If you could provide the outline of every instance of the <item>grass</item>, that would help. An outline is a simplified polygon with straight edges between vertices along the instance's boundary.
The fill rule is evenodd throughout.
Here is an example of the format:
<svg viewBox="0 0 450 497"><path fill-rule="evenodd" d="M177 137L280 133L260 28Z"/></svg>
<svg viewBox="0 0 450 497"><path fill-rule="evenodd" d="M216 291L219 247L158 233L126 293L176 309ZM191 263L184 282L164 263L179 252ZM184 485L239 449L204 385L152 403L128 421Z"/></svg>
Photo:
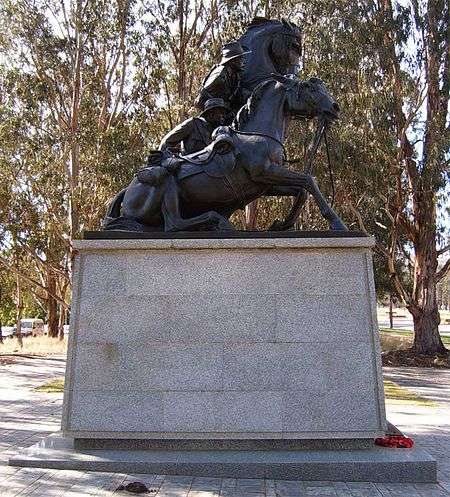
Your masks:
<svg viewBox="0 0 450 497"><path fill-rule="evenodd" d="M384 387L386 403L395 404L406 404L419 406L432 407L436 407L437 405L435 402L425 398L408 389L409 388L402 387L396 383L388 380L384 380Z"/></svg>
<svg viewBox="0 0 450 497"><path fill-rule="evenodd" d="M63 393L64 389L64 379L62 376L61 378L57 378L35 388L36 391L48 393Z"/></svg>
<svg viewBox="0 0 450 497"><path fill-rule="evenodd" d="M393 309L394 321L396 317L401 318L410 317L412 320L412 317L407 309L399 307L395 307ZM389 308L387 307L377 306L377 314L386 318L389 316ZM445 324L446 320L450 320L450 311L444 310L439 310L441 318L441 324Z"/></svg>
<svg viewBox="0 0 450 497"><path fill-rule="evenodd" d="M380 336L382 349L383 351L396 350L410 347L412 344L413 334L411 330L400 329L380 328ZM450 343L450 336L441 336L442 341L449 349Z"/></svg>
<svg viewBox="0 0 450 497"><path fill-rule="evenodd" d="M3 343L0 343L0 355L12 355L19 354L40 356L57 355L66 354L67 348L67 339L61 340L57 338L50 338L46 336L40 336L36 337L23 337L23 348L20 348L17 338L7 338L3 340Z"/></svg>

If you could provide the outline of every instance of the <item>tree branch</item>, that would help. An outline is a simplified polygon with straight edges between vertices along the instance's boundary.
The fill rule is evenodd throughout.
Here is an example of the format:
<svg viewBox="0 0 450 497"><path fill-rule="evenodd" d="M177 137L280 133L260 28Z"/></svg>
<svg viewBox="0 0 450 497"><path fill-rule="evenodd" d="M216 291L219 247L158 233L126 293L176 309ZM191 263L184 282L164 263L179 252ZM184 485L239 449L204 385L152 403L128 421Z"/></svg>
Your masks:
<svg viewBox="0 0 450 497"><path fill-rule="evenodd" d="M436 281L438 282L442 280L448 273L450 269L450 258L449 258L444 265L436 274Z"/></svg>

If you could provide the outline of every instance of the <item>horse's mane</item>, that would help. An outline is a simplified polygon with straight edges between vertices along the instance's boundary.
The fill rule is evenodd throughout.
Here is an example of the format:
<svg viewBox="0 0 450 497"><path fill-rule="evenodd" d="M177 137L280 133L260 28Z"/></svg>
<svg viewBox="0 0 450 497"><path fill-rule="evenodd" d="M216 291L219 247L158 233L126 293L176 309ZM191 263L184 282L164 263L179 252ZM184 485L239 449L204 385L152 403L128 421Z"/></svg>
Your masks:
<svg viewBox="0 0 450 497"><path fill-rule="evenodd" d="M247 123L250 114L255 110L258 103L261 99L268 85L274 81L273 79L269 79L262 82L255 87L251 95L248 99L246 103L241 108L238 112L233 122L233 127L239 129Z"/></svg>
<svg viewBox="0 0 450 497"><path fill-rule="evenodd" d="M295 23L282 19L281 21L277 20L269 19L265 17L259 16L255 16L245 27L249 29L256 27L260 27L265 24L269 25L283 26L293 31L299 28Z"/></svg>
<svg viewBox="0 0 450 497"><path fill-rule="evenodd" d="M281 29L281 32L296 34L300 32L299 26L292 22L288 21L284 19L280 20L276 20L270 19L264 17L256 16L249 23L245 25L245 32L240 38L246 40L249 36L252 37L254 31L266 26L269 30L266 34L270 34L277 31Z"/></svg>

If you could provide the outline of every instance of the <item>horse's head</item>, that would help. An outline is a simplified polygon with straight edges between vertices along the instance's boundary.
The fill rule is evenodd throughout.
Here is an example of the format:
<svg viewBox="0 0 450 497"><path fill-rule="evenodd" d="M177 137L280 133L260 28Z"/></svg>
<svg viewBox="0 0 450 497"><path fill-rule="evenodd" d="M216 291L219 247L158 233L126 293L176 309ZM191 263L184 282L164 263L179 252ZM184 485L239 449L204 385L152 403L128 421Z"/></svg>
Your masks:
<svg viewBox="0 0 450 497"><path fill-rule="evenodd" d="M293 23L285 20L273 20L256 16L248 26L244 34L240 37L239 41L245 49L252 52L244 57L245 63L241 82L246 89L252 90L260 83L268 78L273 71L282 74L296 72L301 54L301 29Z"/></svg>
<svg viewBox="0 0 450 497"><path fill-rule="evenodd" d="M308 80L302 81L294 75L282 76L273 73L273 76L283 88L286 92L286 100L287 112L294 117L299 117L312 118L317 116L321 116L329 120L337 119L340 110L339 106L331 96L325 86L322 80L315 78L311 78Z"/></svg>
<svg viewBox="0 0 450 497"><path fill-rule="evenodd" d="M273 62L279 73L283 74L294 70L298 67L302 49L301 31L298 26L283 19L281 25L282 25L280 31L273 36L273 39L269 49Z"/></svg>

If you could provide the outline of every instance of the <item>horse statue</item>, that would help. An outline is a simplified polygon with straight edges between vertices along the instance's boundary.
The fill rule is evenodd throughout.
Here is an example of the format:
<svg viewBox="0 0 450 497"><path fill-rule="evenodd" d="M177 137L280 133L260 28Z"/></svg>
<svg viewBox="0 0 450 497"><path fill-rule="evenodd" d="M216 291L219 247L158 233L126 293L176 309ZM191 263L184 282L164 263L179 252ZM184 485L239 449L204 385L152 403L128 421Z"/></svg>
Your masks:
<svg viewBox="0 0 450 497"><path fill-rule="evenodd" d="M216 143L223 144L224 140L214 142L200 152L176 159L168 157L159 166L148 168L148 175L137 174L130 184L115 197L109 207L104 222L104 229L112 230L151 231L234 230L229 218L232 213L262 196L291 196L297 198L306 192L311 194L332 230L347 230L346 226L324 198L314 178L310 175L292 171L283 167L284 149L283 143L289 118L312 118L318 116L331 120L338 117L339 108L320 79L314 78L303 81L293 75L285 76L274 74L272 78L259 84L238 114L232 128L224 130L229 147L224 151ZM288 229L293 222L289 215L286 223L278 223L278 229Z"/></svg>
<svg viewBox="0 0 450 497"><path fill-rule="evenodd" d="M244 50L252 52L244 56L244 68L241 78L241 84L244 94L250 95L254 88L262 82L271 78L273 73L282 74L295 74L298 68L301 51L301 32L298 26L285 20L272 20L262 17L255 17L247 27L246 32L238 39Z"/></svg>

